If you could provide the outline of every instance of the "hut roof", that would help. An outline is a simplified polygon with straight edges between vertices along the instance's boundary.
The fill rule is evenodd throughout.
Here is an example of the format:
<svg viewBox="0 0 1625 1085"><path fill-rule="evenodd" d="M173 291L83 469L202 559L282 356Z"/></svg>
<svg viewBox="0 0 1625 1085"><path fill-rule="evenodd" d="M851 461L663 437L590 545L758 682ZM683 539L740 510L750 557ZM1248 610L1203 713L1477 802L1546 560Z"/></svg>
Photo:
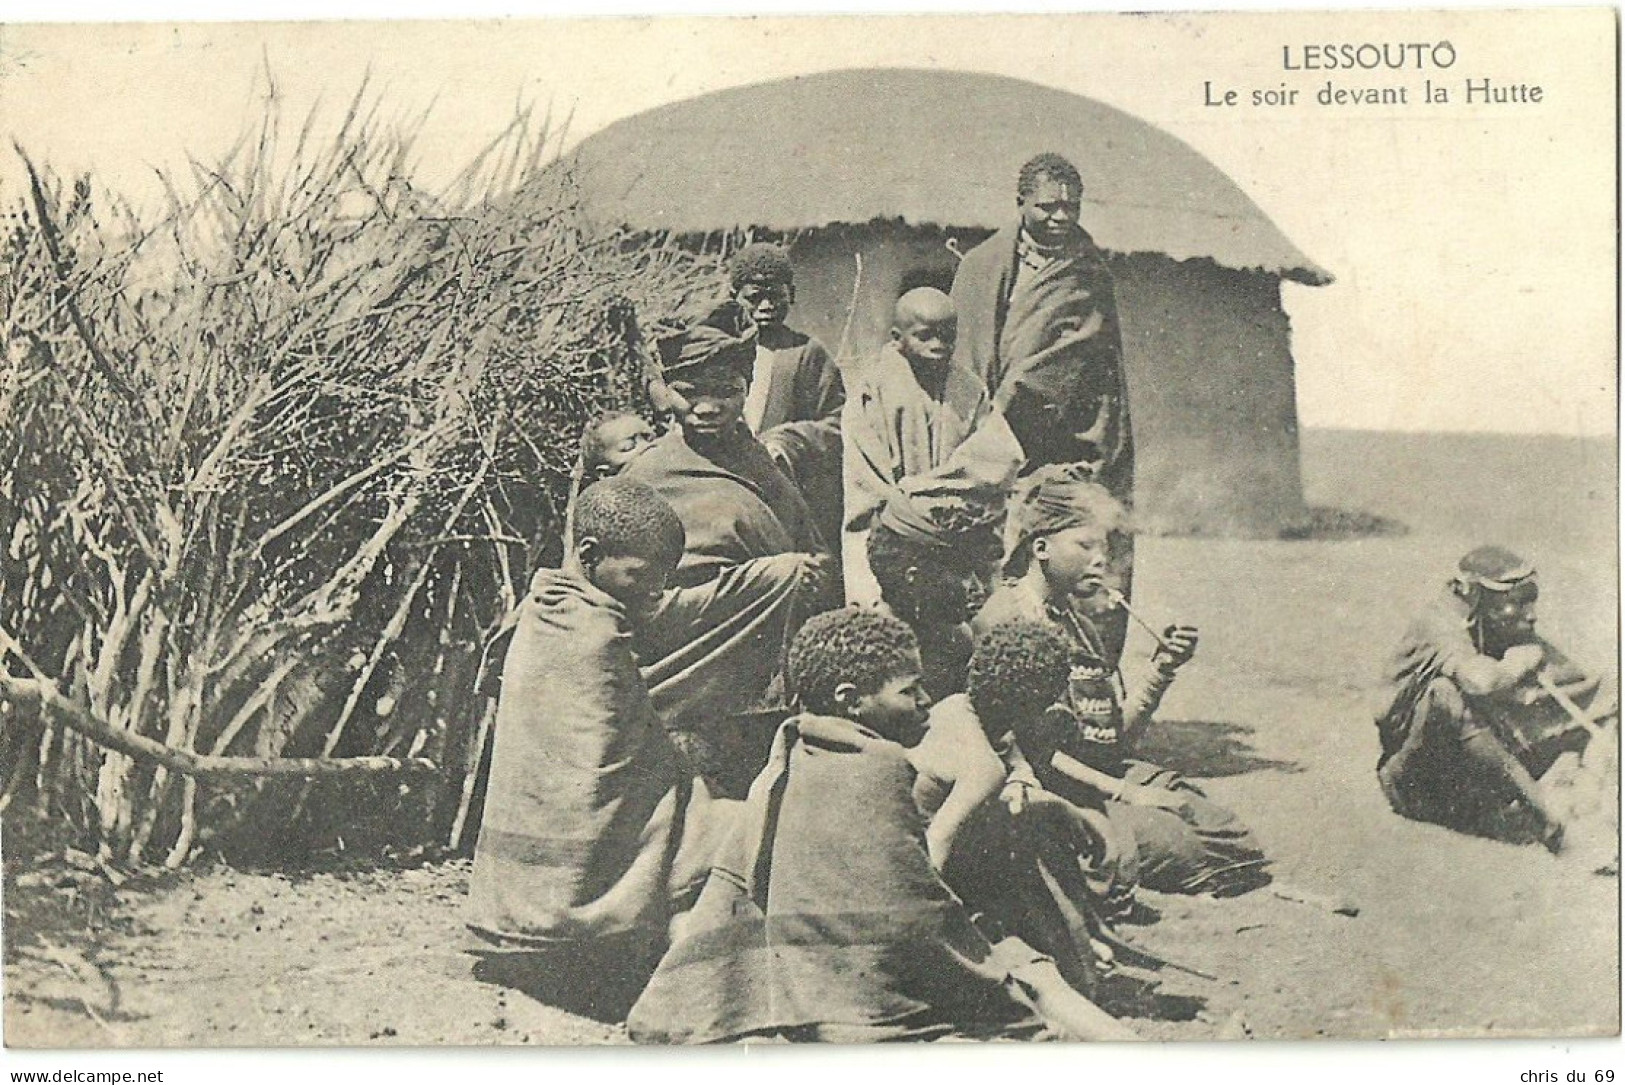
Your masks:
<svg viewBox="0 0 1625 1085"><path fill-rule="evenodd" d="M1120 254L1152 252L1182 260L1204 257L1234 269L1260 269L1315 286L1332 279L1294 246L1242 190L1206 158L1168 133L1099 101L1008 77L933 70L863 69L829 72L720 91L663 106L618 121L583 141L572 156L587 209L594 217L646 229L691 233L752 226L785 231L896 218L915 225L996 228L1012 220L1015 176L1022 162L1042 151L1062 152L1078 166L1085 185L1084 223L1101 247Z"/></svg>

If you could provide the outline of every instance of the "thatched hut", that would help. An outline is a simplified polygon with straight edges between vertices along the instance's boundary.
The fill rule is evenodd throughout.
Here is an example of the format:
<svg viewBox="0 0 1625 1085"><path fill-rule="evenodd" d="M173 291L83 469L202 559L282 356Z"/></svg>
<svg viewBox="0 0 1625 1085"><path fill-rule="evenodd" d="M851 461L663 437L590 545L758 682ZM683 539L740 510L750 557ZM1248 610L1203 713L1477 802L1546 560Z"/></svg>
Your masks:
<svg viewBox="0 0 1625 1085"><path fill-rule="evenodd" d="M1005 77L957 72L885 69L832 72L717 92L625 118L582 142L573 159L589 215L698 242L743 230L787 237L797 266L796 323L851 359L868 358L885 336L891 302L903 288L951 281L955 260L949 241L963 251L1014 216L1014 181L1021 162L1043 150L1059 151L1078 165L1085 183L1084 224L1109 256L1117 286L1136 437L1138 517L1151 530L1270 536L1304 516L1290 325L1280 299L1282 279L1318 286L1331 278L1294 247L1232 180L1182 141L1115 108L1084 97Z"/></svg>

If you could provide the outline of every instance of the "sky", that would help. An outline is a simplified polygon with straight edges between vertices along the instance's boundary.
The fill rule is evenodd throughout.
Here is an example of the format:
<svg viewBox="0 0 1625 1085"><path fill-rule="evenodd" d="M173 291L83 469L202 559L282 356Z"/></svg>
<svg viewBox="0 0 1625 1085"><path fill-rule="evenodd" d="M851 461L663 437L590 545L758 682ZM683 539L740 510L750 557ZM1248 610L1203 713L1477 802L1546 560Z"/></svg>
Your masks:
<svg viewBox="0 0 1625 1085"><path fill-rule="evenodd" d="M1011 75L1097 98L1179 136L1231 176L1300 249L1337 279L1327 288L1283 287L1298 367L1299 416L1305 426L1601 435L1615 432L1617 338L1615 27L1611 11L1554 9L1521 13L1476 11L967 17L897 16L866 20L616 18L594 20L275 24L13 25L0 28L0 132L61 173L93 172L104 185L141 197L155 192L154 169L221 154L260 108L267 62L293 118L319 99L341 105L367 77L402 118L430 109L419 143L423 179L440 181L497 133L521 101L554 108L573 141L638 110L725 87L834 68L872 66L943 67ZM1450 42L1451 65L1399 71L1304 71L1306 44ZM1460 100L1467 79L1542 88L1542 101L1471 106ZM1334 90L1406 86L1406 105L1318 104L1314 96L1329 80ZM1298 89L1295 106L1251 106L1251 90ZM1432 107L1419 101L1425 77L1446 88L1454 101ZM16 193L16 160L0 154L0 196ZM1240 92L1237 107L1206 105L1228 88Z"/></svg>

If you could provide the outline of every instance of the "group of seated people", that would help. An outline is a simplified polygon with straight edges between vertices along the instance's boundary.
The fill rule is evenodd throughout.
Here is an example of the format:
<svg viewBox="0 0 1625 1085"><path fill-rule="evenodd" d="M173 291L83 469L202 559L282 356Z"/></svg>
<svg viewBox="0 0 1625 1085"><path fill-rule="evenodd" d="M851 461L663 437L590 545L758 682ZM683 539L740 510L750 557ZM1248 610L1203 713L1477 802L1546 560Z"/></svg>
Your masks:
<svg viewBox="0 0 1625 1085"><path fill-rule="evenodd" d="M1268 883L1267 860L1237 817L1177 773L1134 758L1136 741L1197 645L1197 630L1180 623L1151 631L1149 658L1125 659L1128 601L1112 557L1130 527L1126 510L1088 463L1032 464L976 376L954 362L955 312L948 295L925 287L900 297L888 347L846 379L818 342L785 326L794 287L783 249L750 245L735 263L732 299L654 341L648 416L621 412L589 424L568 519L564 568L538 570L492 655L500 669L489 781L471 883L469 924L491 954L520 955L559 982L621 993L634 1041L857 1040L965 1037L1132 1038L1102 1006L1103 982L1149 958L1119 936L1142 890L1230 897ZM1452 756L1486 764L1470 714L1444 685L1476 673L1463 653L1494 651L1469 636L1407 666L1412 687L1385 717L1383 783L1397 808L1445 793L1414 781ZM1468 694L1494 693L1521 663L1506 662ZM1538 791L1526 787L1518 797L1540 818ZM1497 762L1513 787L1531 774Z"/></svg>
<svg viewBox="0 0 1625 1085"><path fill-rule="evenodd" d="M1265 860L1237 819L1176 774L1130 758L1134 738L1196 647L1196 629L1170 625L1131 683L1120 676L1122 598L1108 562L1113 540L1127 528L1126 511L1082 463L1029 467L1012 432L998 424L979 380L953 363L955 314L947 294L919 288L898 299L892 341L845 393L840 372L816 341L784 327L793 282L783 249L751 245L735 263L735 298L654 341L649 411L596 418L585 432L564 568L539 570L499 641L495 735L471 892L471 926L499 951L524 953L589 985L629 984L631 1035L646 1040L825 1039L1047 1034L1085 1038L1129 1035L1089 997L1129 950L1114 925L1133 911L1137 888L1229 895L1266 882Z"/></svg>

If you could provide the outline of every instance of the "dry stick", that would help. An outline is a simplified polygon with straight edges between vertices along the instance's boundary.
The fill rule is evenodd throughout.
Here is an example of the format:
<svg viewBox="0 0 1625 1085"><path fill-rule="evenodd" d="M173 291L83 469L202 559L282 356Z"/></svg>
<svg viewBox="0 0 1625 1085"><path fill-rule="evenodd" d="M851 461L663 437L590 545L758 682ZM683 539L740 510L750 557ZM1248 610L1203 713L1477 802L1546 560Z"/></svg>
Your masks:
<svg viewBox="0 0 1625 1085"><path fill-rule="evenodd" d="M150 692L157 680L160 653L169 631L168 618L161 609L154 608L155 613L141 639L140 667L135 688L128 701L129 725L132 730L139 727L142 711ZM104 834L104 841L120 840L135 821L135 808L128 784L132 762L127 759L116 763L104 760L104 770L114 777L111 784L112 789L113 821L115 832ZM156 819L156 806L148 819L143 821L132 841L144 841ZM153 574L149 570L137 590L138 601L144 597Z"/></svg>
<svg viewBox="0 0 1625 1085"><path fill-rule="evenodd" d="M416 596L432 571L436 552L431 550L423 561L411 584L384 629L346 703L339 719L324 743L323 755L330 755L341 739L344 729L360 698L365 687L389 646L403 631ZM485 457L470 483L466 486L445 522L443 534L452 531L467 505L487 475L492 460Z"/></svg>
<svg viewBox="0 0 1625 1085"><path fill-rule="evenodd" d="M67 301L67 312L80 339L95 363L109 383L141 418L150 421L143 402L101 351L90 332L88 325L71 293ZM64 265L61 251L56 239L56 225L48 209L42 181L32 162L19 144L14 140L13 148L22 160L29 178L32 199L39 221L41 235L45 243L59 286L66 290L68 286L63 277Z"/></svg>
<svg viewBox="0 0 1625 1085"><path fill-rule="evenodd" d="M434 673L436 686L442 691L446 690L445 679L448 668L448 654L451 650L451 634L454 629L461 594L464 571L463 562L454 565L450 584L447 589L444 625L439 638ZM432 722L439 725L434 732L442 738L441 755L443 761L444 737L450 728L449 713L457 711L447 708L447 698L435 697L433 701L437 714ZM428 733L420 727L412 739L410 754L416 754L427 739ZM395 741L378 752L391 753L396 746L401 735ZM467 655L459 649L458 655ZM443 786L437 797L443 793Z"/></svg>
<svg viewBox="0 0 1625 1085"><path fill-rule="evenodd" d="M435 551L430 551L376 642L346 700L339 717L324 742L322 755L327 756L337 747L366 687L388 649L404 629L416 596L432 571ZM491 461L487 458L464 491L446 521L443 532L451 532L468 502L485 478ZM309 797L309 787L302 791L294 807L292 817L297 818L302 814Z"/></svg>
<svg viewBox="0 0 1625 1085"><path fill-rule="evenodd" d="M1277 898L1289 902L1311 906L1332 914L1354 917L1359 915L1359 907L1347 899L1333 899L1311 891L1305 890L1286 882L1273 881L1270 886L1271 894Z"/></svg>
<svg viewBox="0 0 1625 1085"><path fill-rule="evenodd" d="M37 704L61 724L112 750L159 764L174 772L201 780L277 777L316 778L349 777L386 773L409 775L438 773L438 765L426 758L399 758L372 756L345 758L272 758L200 755L191 751L172 748L154 740L113 727L55 691L48 683L0 674L0 697L15 703Z"/></svg>
<svg viewBox="0 0 1625 1085"><path fill-rule="evenodd" d="M460 849L469 816L486 744L496 717L497 703L494 698L487 698L471 748L471 756L464 756L465 770L458 809L447 845L454 851Z"/></svg>
<svg viewBox="0 0 1625 1085"><path fill-rule="evenodd" d="M861 290L863 275L863 261L861 252L854 254L856 269L853 289L841 335L835 355L835 361L839 364L844 364L850 335Z"/></svg>
<svg viewBox="0 0 1625 1085"><path fill-rule="evenodd" d="M151 575L144 575L134 594L127 593L125 586L129 575L109 557L107 563L107 578L115 596L113 614L101 630L86 629L86 662L88 697L93 704L100 703L106 709L112 706L111 691L117 676L116 671L136 626L135 611L145 606ZM89 649L89 637L96 632L100 632L100 650L98 658L92 661Z"/></svg>
<svg viewBox="0 0 1625 1085"><path fill-rule="evenodd" d="M141 824L130 845L127 861L133 866L140 866L161 812L168 799L171 786L170 770L161 763L154 773L147 792L146 811ZM196 728L187 726L188 718L194 715L194 707L201 698L201 692L191 687L185 688L186 700L182 701L171 672L169 694L167 700L170 718L163 745L171 749L178 749L183 741L190 744L192 738L188 733Z"/></svg>
<svg viewBox="0 0 1625 1085"><path fill-rule="evenodd" d="M147 534L142 528L134 509L119 489L119 484L128 478L132 480L121 457L110 446L106 436L85 410L67 379L57 368L53 367L50 372L60 386L64 402L71 408L70 416L81 433L81 438L93 456L100 454L107 462L103 464L103 479L107 484L107 493L123 518L135 542L154 569L163 569L163 563Z"/></svg>
<svg viewBox="0 0 1625 1085"><path fill-rule="evenodd" d="M22 647L18 640L14 637L4 628L0 626L0 661L7 654L14 655L38 682L50 682L49 678L43 670Z"/></svg>
<svg viewBox="0 0 1625 1085"><path fill-rule="evenodd" d="M29 759L20 755L0 794L0 816L4 815L9 808L16 795L19 786L30 768Z"/></svg>
<svg viewBox="0 0 1625 1085"><path fill-rule="evenodd" d="M189 776L184 779L180 828L177 837L163 863L164 868L168 870L178 869L190 853L192 844L196 834L196 814L197 780Z"/></svg>
<svg viewBox="0 0 1625 1085"><path fill-rule="evenodd" d="M175 666L166 668L169 687L166 703L169 717L162 744L171 749L190 748L195 745L198 723L203 711L204 690L202 681L190 673L186 674L184 684L177 685ZM139 866L161 811L168 802L173 784L168 768L162 765L156 770L148 792L147 811L139 832L130 849L129 860L131 864ZM167 633L171 659L187 657L185 645L175 643L176 626L170 626Z"/></svg>
<svg viewBox="0 0 1625 1085"><path fill-rule="evenodd" d="M493 545L493 550L498 566L500 581L500 602L503 614L512 609L517 600L517 591L514 582L514 570L506 548L499 545ZM489 495L484 498L482 511L487 523L491 526L493 541L497 539L502 527L501 517L492 505L491 499ZM523 539L519 541L521 547L528 545Z"/></svg>
<svg viewBox="0 0 1625 1085"><path fill-rule="evenodd" d="M290 654L263 682L259 683L254 691L220 733L209 752L212 757L223 754L252 718L269 705L280 690L282 682L288 677L300 661L298 655Z"/></svg>
<svg viewBox="0 0 1625 1085"><path fill-rule="evenodd" d="M354 594L405 521L413 513L396 508L351 557L323 584L311 590L294 608L294 616L285 619L268 629L253 629L231 647L223 658L210 662L207 673L221 675L217 684L228 689L252 663L263 658L286 638L301 629L324 624L332 625L348 619L351 603L343 603L344 613L335 613L334 595ZM341 488L350 486L359 476L352 476L339 486L335 487L281 524L276 530L291 530L294 520L306 516ZM244 577L228 605L235 608L250 579ZM387 460L391 462L418 446L415 441L409 448L391 453ZM261 553L269 537L262 537L256 545L255 554ZM418 495L409 495L408 500L416 502ZM377 465L360 474L371 474Z"/></svg>
<svg viewBox="0 0 1625 1085"><path fill-rule="evenodd" d="M57 744L58 734L49 715L44 715L35 763L35 804L39 812L46 817L50 815L52 752ZM50 682L45 673L20 644L6 629L0 626L0 663L7 654L15 656L34 677L34 681L46 686ZM10 677L1 669L0 677ZM10 784L7 788L9 800ZM70 648L70 662L73 655Z"/></svg>
<svg viewBox="0 0 1625 1085"><path fill-rule="evenodd" d="M330 755L343 737L344 732L368 685L391 645L404 629L417 595L431 572L433 554L421 565L365 661L335 723L324 740L323 755Z"/></svg>
<svg viewBox="0 0 1625 1085"><path fill-rule="evenodd" d="M488 697L483 707L470 752L464 755L464 773L458 807L447 845L455 851L460 848L467 825L484 751L496 714L496 700ZM512 567L505 549L500 546L494 546L500 571L503 612L510 611L515 604ZM500 520L487 495L483 503L483 512L494 533L500 528ZM475 672L476 686L483 678L483 666L486 661L482 650Z"/></svg>
<svg viewBox="0 0 1625 1085"><path fill-rule="evenodd" d="M314 498L268 531L255 542L255 553L263 553L266 547L326 504L392 466L396 461L417 451L420 446L439 435L438 428L431 427L415 437L409 442L368 467L351 475Z"/></svg>
<svg viewBox="0 0 1625 1085"><path fill-rule="evenodd" d="M1602 728L1542 670L1536 672L1536 680L1539 686L1563 708L1572 720L1584 728L1594 737L1602 734Z"/></svg>
<svg viewBox="0 0 1625 1085"><path fill-rule="evenodd" d="M16 762L3 787L0 791L0 817L4 814L14 800L18 789L28 774L31 767L30 759L24 755L23 748L28 736L20 735L13 737L13 744L18 748ZM0 713L0 717L13 722L14 726L22 726L18 722L18 714L14 712Z"/></svg>
<svg viewBox="0 0 1625 1085"><path fill-rule="evenodd" d="M36 756L35 795L35 807L40 815L49 817L56 788L54 776L53 751L61 744L61 730L49 714L41 714L41 736ZM41 683L50 684L50 680L10 634L0 626L0 659L7 652L17 656ZM84 635L76 635L70 642L63 664L64 669L83 666Z"/></svg>
<svg viewBox="0 0 1625 1085"><path fill-rule="evenodd" d="M53 754L59 744L60 733L48 716L43 728L36 758L35 805L37 813L44 817L50 817L55 788Z"/></svg>

